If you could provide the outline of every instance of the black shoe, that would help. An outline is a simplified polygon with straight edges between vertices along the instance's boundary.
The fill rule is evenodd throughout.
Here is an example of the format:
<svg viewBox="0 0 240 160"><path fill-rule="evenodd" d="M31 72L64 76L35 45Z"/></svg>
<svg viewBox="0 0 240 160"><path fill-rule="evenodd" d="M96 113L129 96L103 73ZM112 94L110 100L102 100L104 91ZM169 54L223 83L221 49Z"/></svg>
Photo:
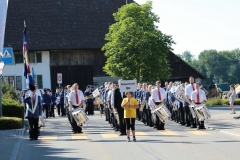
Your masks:
<svg viewBox="0 0 240 160"><path fill-rule="evenodd" d="M78 133L84 133L82 131L78 131Z"/></svg>
<svg viewBox="0 0 240 160"><path fill-rule="evenodd" d="M119 136L122 136L127 134L121 133L120 132Z"/></svg>
<svg viewBox="0 0 240 160"><path fill-rule="evenodd" d="M185 127L190 127L190 125L188 124L186 124Z"/></svg>
<svg viewBox="0 0 240 160"><path fill-rule="evenodd" d="M34 140L38 140L38 138L34 138Z"/></svg>
<svg viewBox="0 0 240 160"><path fill-rule="evenodd" d="M34 138L30 138L29 141L32 141L33 139Z"/></svg>
<svg viewBox="0 0 240 160"><path fill-rule="evenodd" d="M191 128L197 128L197 126L195 125L191 125Z"/></svg>

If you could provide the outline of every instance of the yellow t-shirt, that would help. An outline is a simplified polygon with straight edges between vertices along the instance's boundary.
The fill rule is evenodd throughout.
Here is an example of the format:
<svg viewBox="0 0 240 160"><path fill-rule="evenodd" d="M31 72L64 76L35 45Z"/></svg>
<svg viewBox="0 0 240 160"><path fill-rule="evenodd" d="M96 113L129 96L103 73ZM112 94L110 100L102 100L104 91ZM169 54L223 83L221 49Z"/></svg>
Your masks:
<svg viewBox="0 0 240 160"><path fill-rule="evenodd" d="M136 118L136 108L130 108L128 103L124 108L124 118ZM138 102L135 98L131 97L130 100L130 106L137 106L138 104ZM128 98L124 98L122 102L122 104L126 103L128 100Z"/></svg>

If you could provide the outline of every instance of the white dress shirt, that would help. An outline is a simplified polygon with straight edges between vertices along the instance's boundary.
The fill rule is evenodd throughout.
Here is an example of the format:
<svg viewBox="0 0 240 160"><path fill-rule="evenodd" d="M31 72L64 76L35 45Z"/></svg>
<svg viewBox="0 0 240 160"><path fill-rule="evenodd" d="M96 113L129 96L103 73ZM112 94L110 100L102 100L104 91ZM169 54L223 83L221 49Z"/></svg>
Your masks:
<svg viewBox="0 0 240 160"><path fill-rule="evenodd" d="M109 90L107 98L107 102L108 102L108 100L112 107L114 102L113 90Z"/></svg>
<svg viewBox="0 0 240 160"><path fill-rule="evenodd" d="M154 100L156 102L161 102L165 100L166 98L166 92L163 88L159 88L160 90L161 98L162 99L159 99L158 94L158 88L156 88L152 91L151 101L152 100Z"/></svg>
<svg viewBox="0 0 240 160"><path fill-rule="evenodd" d="M202 103L207 100L206 97L205 92L203 90L199 89L200 90L196 90L192 92L191 96L191 100L193 100L196 104L197 102L197 95L199 92L199 103Z"/></svg>
<svg viewBox="0 0 240 160"><path fill-rule="evenodd" d="M192 96L193 89L191 84L188 84L185 88L185 95L188 96L189 99L191 99L191 94ZM194 82L193 86L196 91L196 85Z"/></svg>
<svg viewBox="0 0 240 160"><path fill-rule="evenodd" d="M152 100L152 96L150 96L148 102L149 107L152 107L150 108L155 109L155 105Z"/></svg>
<svg viewBox="0 0 240 160"><path fill-rule="evenodd" d="M81 102L85 100L84 96L82 91L80 90L77 91L78 97L78 104L76 101L76 91L74 91L76 90L72 91L69 93L68 102L69 102L73 103L71 104L75 106L80 106Z"/></svg>

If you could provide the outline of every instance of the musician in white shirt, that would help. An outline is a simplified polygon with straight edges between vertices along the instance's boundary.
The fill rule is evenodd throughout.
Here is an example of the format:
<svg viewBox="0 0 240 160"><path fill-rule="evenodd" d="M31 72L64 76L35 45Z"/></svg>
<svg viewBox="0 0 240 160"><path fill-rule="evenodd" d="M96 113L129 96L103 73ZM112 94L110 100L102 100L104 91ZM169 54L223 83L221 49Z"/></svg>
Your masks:
<svg viewBox="0 0 240 160"><path fill-rule="evenodd" d="M152 100L155 105L156 106L162 103L162 102L164 103L166 99L166 91L162 88L161 87L161 81L156 81L156 86L157 88L153 90L152 95ZM165 130L164 127L165 124L161 122L158 116L156 116L156 119L154 128L157 128L157 130Z"/></svg>
<svg viewBox="0 0 240 160"><path fill-rule="evenodd" d="M200 88L201 84L200 86L200 83L196 83L196 90L192 92L191 97L192 102L195 106L195 107L200 104L205 104L207 100L206 97L205 92L201 89ZM198 121L198 129L205 129L204 122L205 121Z"/></svg>
<svg viewBox="0 0 240 160"><path fill-rule="evenodd" d="M196 83L196 90L192 92L191 97L192 102L195 106L196 105L204 103L205 104L207 100L206 97L205 92L201 89L200 88L200 83Z"/></svg>
<svg viewBox="0 0 240 160"><path fill-rule="evenodd" d="M72 111L78 108L79 107L83 108L84 101L85 99L82 91L78 89L78 84L76 83L74 83L72 87L73 89L69 94L69 96L68 101L70 106L70 110L72 110ZM73 128L73 132L76 133L82 133L82 128L76 125L78 124L74 121L76 120L72 120L73 124L72 123Z"/></svg>
<svg viewBox="0 0 240 160"><path fill-rule="evenodd" d="M192 103L191 98L192 93L196 88L196 84L194 82L194 77L190 76L189 79L189 83L191 84L186 85L185 88L185 95L187 100L185 104L184 102L184 112L186 119L186 125L187 127L190 126L192 127L190 128L194 128L198 127L196 125L196 118L195 120L191 114L189 107L190 104Z"/></svg>

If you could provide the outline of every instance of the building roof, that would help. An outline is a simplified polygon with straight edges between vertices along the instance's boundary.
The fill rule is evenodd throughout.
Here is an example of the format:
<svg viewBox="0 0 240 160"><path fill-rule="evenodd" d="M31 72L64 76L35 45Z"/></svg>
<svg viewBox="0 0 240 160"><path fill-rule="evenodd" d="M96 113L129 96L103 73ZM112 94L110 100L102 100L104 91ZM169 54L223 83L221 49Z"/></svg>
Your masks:
<svg viewBox="0 0 240 160"><path fill-rule="evenodd" d="M171 70L172 68L170 80L175 81L184 81L182 80L188 81L189 77L192 76L195 78L205 79L205 77L200 73L183 60L172 52L169 52L168 57L169 62L170 66Z"/></svg>
<svg viewBox="0 0 240 160"><path fill-rule="evenodd" d="M114 21L112 14L118 11L118 8L126 4L126 0L55 0L10 0L8 6L7 20L6 25L4 47L13 47L14 50L22 50L22 38L24 23L25 20L27 27L29 50L56 50L79 49L86 49L101 48L105 43L104 39L109 27Z"/></svg>

